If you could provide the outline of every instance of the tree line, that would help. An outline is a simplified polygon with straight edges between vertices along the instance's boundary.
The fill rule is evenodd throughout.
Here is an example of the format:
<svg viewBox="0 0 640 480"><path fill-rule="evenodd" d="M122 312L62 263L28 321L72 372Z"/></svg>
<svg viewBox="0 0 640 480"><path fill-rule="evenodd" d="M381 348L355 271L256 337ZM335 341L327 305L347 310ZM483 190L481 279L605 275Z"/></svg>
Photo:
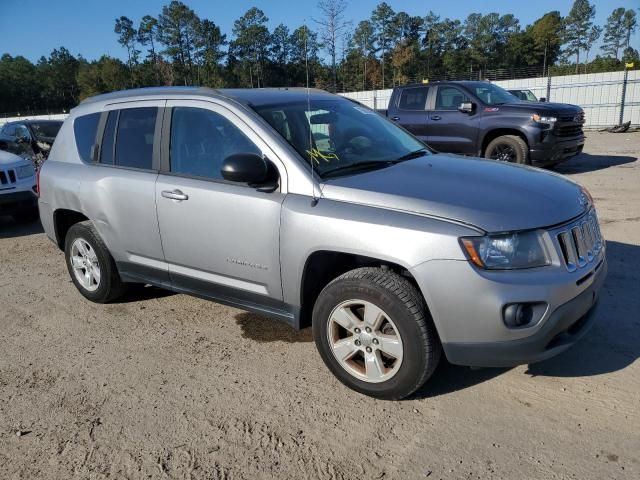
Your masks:
<svg viewBox="0 0 640 480"><path fill-rule="evenodd" d="M102 92L153 85L200 85L216 87L312 86L333 91L367 90L427 79L458 78L489 78L492 72L503 71L512 76L517 75L516 68L541 75L616 70L639 58L638 51L631 46L631 39L637 27L637 14L633 9L615 8L603 26L594 24L595 5L586 0L575 0L567 16L563 18L557 10L546 13L529 25L523 26L514 14L472 13L463 21L441 17L430 10L422 17L395 10L386 2L378 3L369 17L355 24L344 17L346 0L319 0L316 17L306 24L291 28L282 22L270 31L266 13L253 6L235 21L229 38L213 20L200 17L182 1L173 0L156 15L146 15L135 21L123 15L114 21L114 32L125 53L125 61L105 55L95 61L72 55L65 47L54 49L48 57L42 57L34 64L24 57L5 54L0 58L0 112L52 111L71 108L82 99ZM592 49L601 37L602 42L598 53Z"/></svg>

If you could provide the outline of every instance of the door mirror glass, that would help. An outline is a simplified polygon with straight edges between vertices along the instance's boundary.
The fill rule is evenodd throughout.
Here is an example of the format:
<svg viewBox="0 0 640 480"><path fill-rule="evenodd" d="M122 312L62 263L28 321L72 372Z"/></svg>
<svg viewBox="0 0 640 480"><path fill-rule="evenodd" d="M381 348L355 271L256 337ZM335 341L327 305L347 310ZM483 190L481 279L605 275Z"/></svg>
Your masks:
<svg viewBox="0 0 640 480"><path fill-rule="evenodd" d="M462 102L461 104L460 102L458 109L460 112L467 113L472 113L474 109L474 104L471 102Z"/></svg>
<svg viewBox="0 0 640 480"><path fill-rule="evenodd" d="M237 153L226 157L223 162L221 173L224 179L233 182L246 183L250 185L259 185L269 181L270 177L271 169L268 161L261 156L253 153Z"/></svg>
<svg viewBox="0 0 640 480"><path fill-rule="evenodd" d="M545 102L547 101L546 97L540 97L538 101L541 102Z"/></svg>

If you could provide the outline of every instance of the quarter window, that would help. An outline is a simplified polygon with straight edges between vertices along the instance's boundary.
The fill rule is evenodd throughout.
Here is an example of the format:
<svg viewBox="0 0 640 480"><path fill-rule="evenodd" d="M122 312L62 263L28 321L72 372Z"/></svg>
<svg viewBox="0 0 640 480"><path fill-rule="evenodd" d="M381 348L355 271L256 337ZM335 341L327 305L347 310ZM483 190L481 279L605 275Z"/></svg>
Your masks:
<svg viewBox="0 0 640 480"><path fill-rule="evenodd" d="M402 90L399 102L399 108L403 110L425 110L429 87L418 87L414 88L407 88Z"/></svg>
<svg viewBox="0 0 640 480"><path fill-rule="evenodd" d="M467 97L462 91L454 87L442 86L437 88L436 103L436 110L457 110L461 103L468 101Z"/></svg>
<svg viewBox="0 0 640 480"><path fill-rule="evenodd" d="M223 116L213 111L198 108L186 107L174 107L172 111L170 149L170 166L171 172L185 175L215 179L222 179L221 170L224 159L228 156L237 153L251 153L262 154L259 148L236 126Z"/></svg>
<svg viewBox="0 0 640 480"><path fill-rule="evenodd" d="M119 166L148 170L152 169L153 161L153 151L154 135L157 112L157 107L144 107L138 108L124 109L120 111L117 126L117 130L115 152L115 164Z"/></svg>
<svg viewBox="0 0 640 480"><path fill-rule="evenodd" d="M100 112L78 117L74 120L74 134L79 155L82 161L87 162L92 162L91 153L92 147L95 143L98 124L100 116Z"/></svg>

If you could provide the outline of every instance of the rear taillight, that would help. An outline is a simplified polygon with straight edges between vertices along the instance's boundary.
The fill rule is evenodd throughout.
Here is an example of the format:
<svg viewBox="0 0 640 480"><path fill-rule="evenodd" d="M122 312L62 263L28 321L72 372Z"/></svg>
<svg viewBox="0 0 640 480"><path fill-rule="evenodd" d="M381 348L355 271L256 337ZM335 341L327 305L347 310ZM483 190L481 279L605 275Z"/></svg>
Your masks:
<svg viewBox="0 0 640 480"><path fill-rule="evenodd" d="M36 171L36 185L35 192L38 197L40 197L40 169L39 167Z"/></svg>

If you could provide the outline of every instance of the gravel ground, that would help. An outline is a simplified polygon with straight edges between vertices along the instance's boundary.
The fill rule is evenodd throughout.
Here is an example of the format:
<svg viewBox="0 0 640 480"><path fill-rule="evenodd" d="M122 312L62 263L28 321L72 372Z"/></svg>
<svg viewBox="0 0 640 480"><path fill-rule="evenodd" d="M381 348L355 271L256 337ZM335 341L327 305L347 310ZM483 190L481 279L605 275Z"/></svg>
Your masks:
<svg viewBox="0 0 640 480"><path fill-rule="evenodd" d="M118 304L93 305L77 293L66 271L62 255L37 226L17 227L4 217L0 221L0 479L72 478L244 479L318 478L323 479L515 478L640 479L640 161L640 134L589 134L585 154L556 169L589 188L595 198L604 234L608 241L609 275L602 293L597 322L590 334L571 350L543 363L510 369L472 370L443 363L429 383L413 398L400 402L377 401L347 390L327 371L315 350L309 329L298 332L279 322L206 301L149 288L139 288Z"/></svg>

